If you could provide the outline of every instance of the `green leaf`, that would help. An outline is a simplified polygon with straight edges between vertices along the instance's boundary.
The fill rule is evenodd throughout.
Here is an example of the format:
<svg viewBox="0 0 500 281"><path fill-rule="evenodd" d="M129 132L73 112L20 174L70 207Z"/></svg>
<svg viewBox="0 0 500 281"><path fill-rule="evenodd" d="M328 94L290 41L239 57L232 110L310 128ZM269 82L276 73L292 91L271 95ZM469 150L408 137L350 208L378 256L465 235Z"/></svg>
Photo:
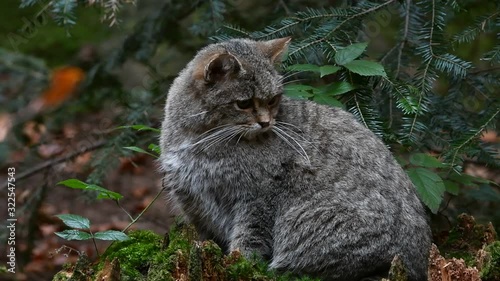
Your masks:
<svg viewBox="0 0 500 281"><path fill-rule="evenodd" d="M314 95L313 101L317 102L317 103L335 107L339 107L344 108L344 104L341 103L341 102L334 98L328 95L322 94L317 94L319 95Z"/></svg>
<svg viewBox="0 0 500 281"><path fill-rule="evenodd" d="M310 64L296 64L288 67L287 68L288 71L292 71L311 72L320 72L320 67L316 65Z"/></svg>
<svg viewBox="0 0 500 281"><path fill-rule="evenodd" d="M457 183L449 180L444 180L445 187L447 192L453 195L458 195L460 190L460 189Z"/></svg>
<svg viewBox="0 0 500 281"><path fill-rule="evenodd" d="M112 230L108 230L106 231L98 232L94 233L94 237L95 239L111 241L124 241L130 239L126 234L120 231Z"/></svg>
<svg viewBox="0 0 500 281"><path fill-rule="evenodd" d="M321 78L327 75L329 75L335 73L341 69L342 68L337 66L331 65L325 65L320 67L319 66L320 76Z"/></svg>
<svg viewBox="0 0 500 281"><path fill-rule="evenodd" d="M433 213L437 213L440 204L445 190L445 186L441 177L435 173L425 168L412 168L407 170L408 175L416 187L418 193L423 202L428 206Z"/></svg>
<svg viewBox="0 0 500 281"><path fill-rule="evenodd" d="M141 153L147 154L153 157L158 158L158 156L150 153L141 148L134 146L130 146L128 147L124 147L124 149L126 149Z"/></svg>
<svg viewBox="0 0 500 281"><path fill-rule="evenodd" d="M351 62L360 56L365 50L368 44L368 42L363 42L365 43L356 43L346 47L338 51L335 55L335 62L340 65L344 65L350 62Z"/></svg>
<svg viewBox="0 0 500 281"><path fill-rule="evenodd" d="M65 230L61 232L55 232L56 235L66 240L87 240L92 238L92 237L89 233L78 230L72 229L70 230Z"/></svg>
<svg viewBox="0 0 500 281"><path fill-rule="evenodd" d="M500 194L496 189L489 185L481 185L477 188L464 190L464 192L467 198L471 198L482 202L496 202L496 203L500 202Z"/></svg>
<svg viewBox="0 0 500 281"><path fill-rule="evenodd" d="M440 168L445 167L447 166L434 157L430 155L423 153L416 153L411 155L410 159L410 163L416 166L418 166L430 168Z"/></svg>
<svg viewBox="0 0 500 281"><path fill-rule="evenodd" d="M324 88L322 92L325 94L332 95L332 96L341 95L355 89L355 87L349 83L344 81L340 81L342 82L335 82L331 84Z"/></svg>
<svg viewBox="0 0 500 281"><path fill-rule="evenodd" d="M79 229L89 229L90 227L90 223L89 219L86 218L78 215L70 214L61 214L55 216L57 217L63 221L63 223L69 227Z"/></svg>
<svg viewBox="0 0 500 281"><path fill-rule="evenodd" d="M409 161L404 158L400 156L396 155L395 158L399 165L401 166L405 166L409 164Z"/></svg>
<svg viewBox="0 0 500 281"><path fill-rule="evenodd" d="M477 187L478 183L488 184L491 182L490 181L485 179L473 176L463 173L459 174L457 173L453 173L450 175L450 179L456 182L464 185L473 187Z"/></svg>
<svg viewBox="0 0 500 281"><path fill-rule="evenodd" d="M119 200L123 198L124 197L120 194L109 190L99 186L91 184L92 185L88 185L86 189L89 190L97 191L98 193L98 195L97 199L106 199Z"/></svg>
<svg viewBox="0 0 500 281"><path fill-rule="evenodd" d="M350 71L363 76L380 76L387 77L387 75L385 71L383 66L379 63L371 61L363 60L355 60L353 61L348 63L344 65Z"/></svg>
<svg viewBox="0 0 500 281"><path fill-rule="evenodd" d="M78 189L84 189L86 188L88 184L76 179L69 179L67 180L61 181L56 184L59 185L63 185L71 188Z"/></svg>
<svg viewBox="0 0 500 281"><path fill-rule="evenodd" d="M319 90L309 85L296 84L294 85L285 85L284 90L286 95L292 98L303 99L308 98L313 96L315 91Z"/></svg>
<svg viewBox="0 0 500 281"><path fill-rule="evenodd" d="M96 185L86 183L76 179L67 179L56 184L58 185L62 185L75 189L81 189L88 190L97 191L98 193L97 199L106 199L119 200L124 197L120 194Z"/></svg>
<svg viewBox="0 0 500 281"><path fill-rule="evenodd" d="M148 126L137 124L138 125L133 125L121 126L117 128L120 129L127 129L129 128L140 131L151 131L155 132L160 133L160 130L156 128L153 128Z"/></svg>
<svg viewBox="0 0 500 281"><path fill-rule="evenodd" d="M159 155L161 154L161 150L159 146L155 144L151 144L148 146L148 150L149 149Z"/></svg>

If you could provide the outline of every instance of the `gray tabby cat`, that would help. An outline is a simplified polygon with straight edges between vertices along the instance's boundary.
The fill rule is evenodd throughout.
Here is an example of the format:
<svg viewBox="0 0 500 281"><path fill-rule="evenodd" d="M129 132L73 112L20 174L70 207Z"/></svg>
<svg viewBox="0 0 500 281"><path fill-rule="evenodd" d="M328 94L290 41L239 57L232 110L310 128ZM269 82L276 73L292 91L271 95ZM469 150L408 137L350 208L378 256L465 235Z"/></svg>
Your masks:
<svg viewBox="0 0 500 281"><path fill-rule="evenodd" d="M262 42L240 39L210 45L201 50L175 80L168 94L161 137L161 166L166 175L164 180L171 200L197 229L204 239L212 239L227 251L238 249L247 256L257 254L270 261L270 268L318 277L327 280L358 280L387 271L393 258L398 254L408 269L410 280L426 280L429 247L431 243L430 232L424 209L410 180L385 146L372 132L356 121L350 113L303 100L292 100L283 96L283 79L273 67L287 47L290 37Z"/></svg>

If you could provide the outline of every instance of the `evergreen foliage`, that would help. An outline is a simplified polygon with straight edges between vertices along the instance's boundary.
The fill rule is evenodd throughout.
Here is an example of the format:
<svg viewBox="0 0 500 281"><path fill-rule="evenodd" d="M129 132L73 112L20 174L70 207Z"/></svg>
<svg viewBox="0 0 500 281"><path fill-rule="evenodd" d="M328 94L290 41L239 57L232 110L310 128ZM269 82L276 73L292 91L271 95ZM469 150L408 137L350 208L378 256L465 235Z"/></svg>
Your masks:
<svg viewBox="0 0 500 281"><path fill-rule="evenodd" d="M293 36L293 42L284 64L310 63L320 65L335 63L346 66L329 79L309 79L309 84L327 86L340 82L350 84L353 90L340 94L334 91L330 93L341 101L362 123L384 139L389 146L398 147L411 154L423 151L437 153L439 160L445 165L439 170L407 166L409 175L414 181L423 200L433 212L437 212L445 189L443 180L448 180L452 174L461 174L464 160L471 159L499 168L498 148L480 141L481 135L489 129L493 129L497 126L500 109L498 90L500 86L500 72L498 68L498 45L490 45L487 50L476 57L467 59L457 54L456 50L460 45L473 43L479 36L494 37L500 26L498 19L500 3L490 3L487 13L475 17L470 24L454 34L445 29L462 14L472 7L469 1L443 1L428 0L399 2L390 0L385 2L357 1L356 5L325 9L307 9L280 20L260 31L250 32L231 25L221 30L221 34L211 37L217 41L242 36L248 36L255 39L268 39L285 36ZM380 35L382 28L389 23L383 21L384 17L389 20L399 22L399 30L391 47L386 49L385 54L376 51L356 63L376 61L383 65L389 76L365 76L338 59L339 54L360 42L367 42ZM298 74L291 79L304 78L303 72ZM365 64L359 67L367 72L370 68ZM312 95L299 97L316 100Z"/></svg>

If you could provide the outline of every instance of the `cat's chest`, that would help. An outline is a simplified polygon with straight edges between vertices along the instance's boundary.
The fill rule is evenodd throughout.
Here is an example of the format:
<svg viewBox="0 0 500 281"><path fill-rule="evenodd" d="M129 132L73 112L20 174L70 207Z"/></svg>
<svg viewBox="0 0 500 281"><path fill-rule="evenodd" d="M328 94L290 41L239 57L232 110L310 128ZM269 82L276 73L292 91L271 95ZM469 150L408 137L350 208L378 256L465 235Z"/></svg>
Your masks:
<svg viewBox="0 0 500 281"><path fill-rule="evenodd" d="M162 162L163 168L167 175L168 185L173 189L188 189L194 193L210 192L222 190L226 193L243 191L260 190L263 184L269 186L273 181L280 178L280 174L283 174L284 162L289 162L284 154L274 149L271 143L267 145L249 145L245 146L241 144L237 146L229 144L228 145L205 150L193 149L186 142L165 152L162 156Z"/></svg>

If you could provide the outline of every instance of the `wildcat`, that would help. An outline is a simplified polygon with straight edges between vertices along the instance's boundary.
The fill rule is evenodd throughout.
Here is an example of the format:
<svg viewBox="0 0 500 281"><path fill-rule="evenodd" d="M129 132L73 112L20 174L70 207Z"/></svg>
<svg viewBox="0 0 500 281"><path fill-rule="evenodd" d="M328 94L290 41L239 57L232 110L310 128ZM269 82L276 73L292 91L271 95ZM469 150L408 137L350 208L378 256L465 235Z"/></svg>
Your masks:
<svg viewBox="0 0 500 281"><path fill-rule="evenodd" d="M257 254L270 261L271 268L320 278L324 280L358 280L388 271L392 259L398 254L408 270L409 280L418 281L427 280L428 252L431 244L430 233L425 211L410 180L381 141L350 114L342 109L323 106L304 100L293 100L283 96L283 80L274 67L288 47L290 37L266 41L237 39L210 45L202 49L176 78L168 94L160 142L162 152L160 160L165 176L164 181L171 201L196 228L203 239L212 239L227 251L239 249L246 256Z"/></svg>

